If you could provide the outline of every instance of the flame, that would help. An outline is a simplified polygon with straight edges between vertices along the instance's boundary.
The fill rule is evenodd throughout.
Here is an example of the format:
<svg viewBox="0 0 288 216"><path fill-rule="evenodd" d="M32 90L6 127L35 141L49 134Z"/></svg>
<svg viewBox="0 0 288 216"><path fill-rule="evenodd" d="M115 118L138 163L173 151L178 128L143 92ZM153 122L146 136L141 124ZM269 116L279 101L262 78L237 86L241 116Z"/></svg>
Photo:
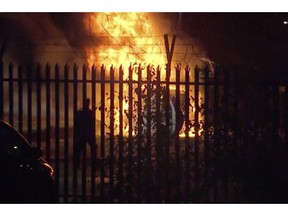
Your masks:
<svg viewBox="0 0 288 216"><path fill-rule="evenodd" d="M156 31L153 27L146 13L140 13L133 12L129 13L96 13L89 16L86 24L92 35L101 40L100 44L94 47L90 47L85 50L88 55L88 65L99 64L110 65L112 64L117 67L122 65L126 68L128 68L131 63L144 64L164 65L166 61L162 38L162 36L156 37L155 34ZM127 69L124 74L124 78L128 77Z"/></svg>
<svg viewBox="0 0 288 216"><path fill-rule="evenodd" d="M158 37L155 37L155 31L146 13L96 13L94 14L89 14L86 21L86 25L93 37L97 39L94 47L90 47L86 48L88 65L104 65L108 66L112 64L116 68L122 65L124 69L123 79L128 79L128 69L130 65L147 64L164 66L166 62L166 58L163 45L162 36ZM119 120L120 116L119 109L115 109L115 125L116 133L119 133ZM124 119L123 126L123 133L127 135L130 127ZM123 108L122 106L123 114L129 110L129 104L123 99ZM132 79L137 80L137 76L134 72ZM127 93L127 87L124 87L124 93ZM165 72L160 76L165 78ZM135 130L131 129L133 134L135 134ZM102 41L98 45L98 40Z"/></svg>
<svg viewBox="0 0 288 216"><path fill-rule="evenodd" d="M156 32L158 31L159 26L154 26L146 13L95 13L88 15L85 24L87 28L90 32L94 41L94 46L88 47L86 48L87 60L89 66L94 65L98 66L102 64L108 66L112 65L116 68L123 66L124 70L123 78L128 79L128 69L130 65L152 65L164 68L166 61L166 53L165 51L163 35L156 36ZM120 113L119 108L114 111L115 123L115 133L119 135L119 125ZM130 129L134 135L135 133L134 129L128 126L126 118L123 122L123 135L127 135ZM122 103L123 117L129 109L129 105L127 101L123 100ZM161 69L161 79L166 78L166 71ZM188 135L192 137L196 134L191 130ZM136 73L133 73L133 79L137 80ZM124 93L127 93L127 85L124 89ZM194 111L189 114L194 116ZM143 78L145 75L145 69L144 71ZM183 136L182 132L179 136Z"/></svg>
<svg viewBox="0 0 288 216"><path fill-rule="evenodd" d="M188 131L188 137L190 137L194 138L196 135L194 128L192 128L192 129ZM184 138L186 137L185 127L185 125L179 134L179 137ZM199 138L201 136L203 132L203 128L198 130L198 134Z"/></svg>

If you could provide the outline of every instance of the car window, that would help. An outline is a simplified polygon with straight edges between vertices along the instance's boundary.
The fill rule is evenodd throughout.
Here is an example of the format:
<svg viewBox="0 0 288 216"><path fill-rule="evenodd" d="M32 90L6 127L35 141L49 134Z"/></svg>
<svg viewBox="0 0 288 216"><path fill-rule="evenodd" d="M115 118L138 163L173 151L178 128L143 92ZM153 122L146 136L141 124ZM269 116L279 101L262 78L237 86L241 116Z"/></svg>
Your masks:
<svg viewBox="0 0 288 216"><path fill-rule="evenodd" d="M1 122L0 127L0 155L11 158L16 158L20 157L22 153L26 152L30 146L29 145L21 135L15 130L9 126Z"/></svg>

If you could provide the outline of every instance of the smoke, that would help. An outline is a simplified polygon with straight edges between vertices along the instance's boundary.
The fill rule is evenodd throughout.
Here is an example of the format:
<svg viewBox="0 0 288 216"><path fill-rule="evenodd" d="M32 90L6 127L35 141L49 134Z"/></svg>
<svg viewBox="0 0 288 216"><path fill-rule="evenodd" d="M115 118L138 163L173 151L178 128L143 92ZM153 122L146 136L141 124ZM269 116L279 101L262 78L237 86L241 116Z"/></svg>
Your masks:
<svg viewBox="0 0 288 216"><path fill-rule="evenodd" d="M86 49L92 47L96 49L103 43L102 38L96 35L93 29L94 28L92 20L96 14L86 13L0 13L0 55L3 49L2 59L5 61L11 61L17 64L26 65L30 65L39 62L43 64L47 63L64 65L65 63L72 64L76 63L81 65L87 62L87 57ZM182 30L182 22L181 13L147 13L145 19L152 24L153 30L152 34L158 37L161 44L164 44L163 34L175 35L177 36L173 58L173 64L181 63L185 65L190 65L201 64L203 58L207 57L199 40L197 41L186 34ZM162 47L161 52L166 55L164 47ZM140 18L138 23L141 24Z"/></svg>
<svg viewBox="0 0 288 216"><path fill-rule="evenodd" d="M0 14L0 30L1 34L0 35L1 57L2 59L6 60L10 59L15 62L20 63L31 63L35 54L36 47L33 42L32 33L30 36L27 26L29 25L28 21L27 23L23 22L23 14L19 14L16 19L13 14Z"/></svg>
<svg viewBox="0 0 288 216"><path fill-rule="evenodd" d="M69 15L62 14L62 20L57 17L60 15L45 13L2 13L0 16L0 28L1 32L0 37L0 45L3 50L2 59L7 62L12 62L18 65L32 65L38 62L45 65L48 61L52 65L57 63L61 64L70 63L85 63L85 53L81 48L79 41L85 41L78 37L82 33L77 30L77 19L71 20ZM67 24L70 19L70 25ZM75 29L73 32L71 28Z"/></svg>

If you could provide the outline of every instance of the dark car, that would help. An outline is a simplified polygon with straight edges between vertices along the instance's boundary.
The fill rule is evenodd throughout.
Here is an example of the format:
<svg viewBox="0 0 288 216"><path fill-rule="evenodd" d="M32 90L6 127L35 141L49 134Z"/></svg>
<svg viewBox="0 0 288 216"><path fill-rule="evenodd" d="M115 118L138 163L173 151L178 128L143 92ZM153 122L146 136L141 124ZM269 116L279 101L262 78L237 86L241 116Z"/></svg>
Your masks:
<svg viewBox="0 0 288 216"><path fill-rule="evenodd" d="M38 148L32 147L30 143L16 130L10 125L0 119L0 203L57 203L57 195L53 177L53 169L42 157L42 151Z"/></svg>

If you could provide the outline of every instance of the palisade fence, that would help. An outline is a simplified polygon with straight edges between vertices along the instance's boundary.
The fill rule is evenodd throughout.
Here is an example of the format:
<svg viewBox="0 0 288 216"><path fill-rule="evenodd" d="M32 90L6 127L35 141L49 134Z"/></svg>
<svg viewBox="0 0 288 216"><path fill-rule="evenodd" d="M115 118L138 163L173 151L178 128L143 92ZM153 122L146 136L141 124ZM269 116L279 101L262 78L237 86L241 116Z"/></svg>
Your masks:
<svg viewBox="0 0 288 216"><path fill-rule="evenodd" d="M59 194L59 202L126 203L152 203L247 202L268 201L273 198L284 199L281 193L286 187L283 169L287 163L285 157L287 137L287 86L283 84L241 80L237 70L229 72L215 68L215 70L182 68L178 65L170 71L158 68L137 66L127 68L83 67L79 69L76 64L72 67L47 64L43 66L27 67L6 65L2 62L0 66L0 118L6 120L23 134L33 145L42 149L44 158L53 166L55 173L55 180ZM73 160L74 150L74 116L76 111L83 107L85 98L90 98L95 119L96 161L92 164L90 148L87 144L79 169ZM266 189L279 181L281 186L270 191Z"/></svg>

